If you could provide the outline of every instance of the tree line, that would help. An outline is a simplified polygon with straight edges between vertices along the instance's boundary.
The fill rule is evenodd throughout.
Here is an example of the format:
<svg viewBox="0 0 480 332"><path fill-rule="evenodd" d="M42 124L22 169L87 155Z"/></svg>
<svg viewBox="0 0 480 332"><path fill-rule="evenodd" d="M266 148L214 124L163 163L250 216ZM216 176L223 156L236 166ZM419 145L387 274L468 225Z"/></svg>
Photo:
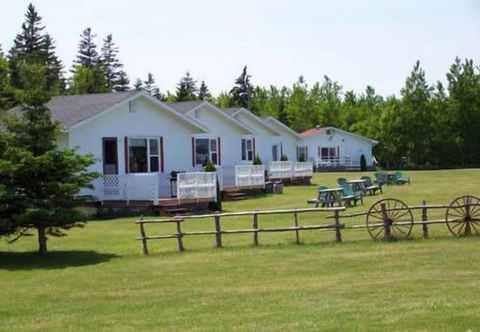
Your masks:
<svg viewBox="0 0 480 332"><path fill-rule="evenodd" d="M22 73L23 64L34 64L45 68L47 89L51 95L99 93L103 92L126 91L131 89L142 90L154 97L166 102L175 102L197 100L207 100L221 107L245 107L260 116L272 116L299 132L317 126L333 126L380 141L375 148L375 155L382 166L389 167L407 166L416 168L467 167L480 165L480 69L472 60L456 58L446 74L446 86L440 82L430 84L420 63L415 63L398 96L381 96L369 85L361 94L351 90L344 90L340 83L326 76L319 82L308 83L302 75L292 86L255 86L246 66L235 80L232 88L213 97L205 81L198 83L188 71L181 77L174 92L161 92L152 73L147 73L145 79L137 78L132 85L118 56L119 52L111 33L104 38L101 49L97 48L96 37L91 28L86 28L81 34L76 57L67 79L62 61L56 56L54 39L46 32L41 19L34 6L29 4L19 35L15 37L12 47L6 56L0 51L0 109L7 109L18 104L18 95L27 84Z"/></svg>

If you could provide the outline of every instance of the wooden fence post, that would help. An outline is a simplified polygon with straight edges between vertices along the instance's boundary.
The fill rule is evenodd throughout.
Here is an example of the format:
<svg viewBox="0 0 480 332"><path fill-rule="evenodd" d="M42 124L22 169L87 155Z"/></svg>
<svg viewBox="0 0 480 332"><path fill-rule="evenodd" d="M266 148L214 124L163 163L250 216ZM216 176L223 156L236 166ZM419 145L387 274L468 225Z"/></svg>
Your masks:
<svg viewBox="0 0 480 332"><path fill-rule="evenodd" d="M299 225L298 222L298 214L295 208L294 215L294 219L295 227L299 228L298 227ZM296 244L300 244L299 231L298 229L295 230L296 236Z"/></svg>
<svg viewBox="0 0 480 332"><path fill-rule="evenodd" d="M383 217L384 231L384 239L389 240L393 239L392 238L391 233L391 221L388 217L386 205L385 203L381 203L381 209Z"/></svg>
<svg viewBox="0 0 480 332"><path fill-rule="evenodd" d="M221 248L222 246L222 236L221 231L220 216L218 212L217 211L217 216L216 214L214 218L215 222L215 226L216 234L215 233L216 239L216 244L217 248Z"/></svg>
<svg viewBox="0 0 480 332"><path fill-rule="evenodd" d="M422 202L422 220L423 224L422 225L423 237L424 239L428 239L429 236L428 225L426 222L428 221L428 217L427 210L426 202L424 199Z"/></svg>
<svg viewBox="0 0 480 332"><path fill-rule="evenodd" d="M254 245L257 246L258 246L258 217L257 213L254 213L253 218L253 229L255 229L254 236Z"/></svg>
<svg viewBox="0 0 480 332"><path fill-rule="evenodd" d="M178 242L178 247L179 251L183 252L184 251L183 240L183 234L181 230L181 222L184 221L180 218L175 218L175 220L177 227L177 232L176 234Z"/></svg>
<svg viewBox="0 0 480 332"><path fill-rule="evenodd" d="M340 228L340 224L339 211L337 210L334 211L335 223L335 228L336 238L336 242L342 242L342 237Z"/></svg>
<svg viewBox="0 0 480 332"><path fill-rule="evenodd" d="M145 232L143 220L144 220L143 215L140 218L140 234L142 238L142 242L143 252L144 255L149 255L147 243L146 232Z"/></svg>

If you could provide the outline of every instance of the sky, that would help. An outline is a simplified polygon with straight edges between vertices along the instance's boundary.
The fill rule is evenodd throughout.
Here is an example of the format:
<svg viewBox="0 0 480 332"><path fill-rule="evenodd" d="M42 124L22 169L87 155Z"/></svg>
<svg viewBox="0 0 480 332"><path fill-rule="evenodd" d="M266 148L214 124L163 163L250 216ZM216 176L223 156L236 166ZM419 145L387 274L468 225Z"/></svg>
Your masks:
<svg viewBox="0 0 480 332"><path fill-rule="evenodd" d="M391 1L361 0L244 0L240 1L222 0L185 1L145 0L32 0L4 0L0 14L0 43L4 51L8 50L20 29L28 3L32 2L36 7L48 31L55 39L58 54L69 71L76 54L81 31L90 26L97 35L97 45L110 32L120 50L119 56L132 83L138 77L145 79L148 72L152 72L161 91L174 91L179 78L188 70L198 82L205 80L213 94L230 90L243 67L247 65L254 84L263 86L280 85L291 86L302 74L309 83L322 80L325 74L337 81L347 90L363 91L370 84L382 95L398 94L416 60L420 60L430 82L445 81L445 75L456 56L473 59L475 63L480 64L480 1L474 0Z"/></svg>

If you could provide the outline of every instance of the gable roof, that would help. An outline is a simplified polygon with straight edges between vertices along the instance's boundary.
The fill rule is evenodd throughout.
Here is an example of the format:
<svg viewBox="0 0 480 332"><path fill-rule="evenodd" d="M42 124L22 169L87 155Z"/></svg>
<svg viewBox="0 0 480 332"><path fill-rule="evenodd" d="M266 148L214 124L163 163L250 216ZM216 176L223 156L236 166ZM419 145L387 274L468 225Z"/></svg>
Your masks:
<svg viewBox="0 0 480 332"><path fill-rule="evenodd" d="M327 135L327 130L332 130L363 140L367 141L373 144L378 144L378 141L369 138L353 133L338 128L332 127L315 127L317 128L312 128L305 131L301 133L301 136L305 138L320 135Z"/></svg>
<svg viewBox="0 0 480 332"><path fill-rule="evenodd" d="M293 136L297 139L299 140L303 138L303 137L294 130L284 124L280 121L273 117L269 116L268 117L264 117L262 118L265 123L270 126L273 124L275 124L280 127L282 128Z"/></svg>
<svg viewBox="0 0 480 332"><path fill-rule="evenodd" d="M135 99L139 97L144 97L163 109L171 113L185 121L194 127L203 131L209 131L206 127L196 121L177 112L166 104L150 96L144 92L132 90L133 91L93 94L57 96L54 97L45 105L50 109L53 119L62 123L65 129L71 128L82 124L95 118L95 117L112 110L117 106ZM22 109L19 105L10 111L17 112Z"/></svg>
<svg viewBox="0 0 480 332"><path fill-rule="evenodd" d="M172 103L167 104L178 112L185 114L197 108L206 102L202 100L198 101L188 101Z"/></svg>
<svg viewBox="0 0 480 332"><path fill-rule="evenodd" d="M281 135L281 133L277 130L271 126L269 125L259 117L246 108L226 108L222 110L226 111L225 112L239 121L241 122L243 121L239 119L238 120L237 115L242 114L244 114L252 119L260 125L276 135Z"/></svg>
<svg viewBox="0 0 480 332"><path fill-rule="evenodd" d="M253 133L252 129L243 123L214 105L207 101L186 101L184 102L180 102L168 104L170 106L178 112L195 119L194 111L203 107L211 108L215 113L233 123L242 129L251 134Z"/></svg>

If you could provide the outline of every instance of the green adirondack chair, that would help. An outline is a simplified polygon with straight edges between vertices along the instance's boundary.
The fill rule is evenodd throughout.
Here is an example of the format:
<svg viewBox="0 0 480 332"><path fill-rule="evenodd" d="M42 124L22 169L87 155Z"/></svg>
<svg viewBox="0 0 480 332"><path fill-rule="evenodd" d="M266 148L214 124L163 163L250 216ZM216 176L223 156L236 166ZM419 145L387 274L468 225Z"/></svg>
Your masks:
<svg viewBox="0 0 480 332"><path fill-rule="evenodd" d="M368 176L362 176L361 179L364 180L365 180L365 188L368 193L370 193L370 195L375 195L377 191L379 191L383 194L382 185L377 185L373 184L371 178Z"/></svg>
<svg viewBox="0 0 480 332"><path fill-rule="evenodd" d="M341 177L337 179L337 183L339 186L343 186L345 183L346 185L347 179L345 178Z"/></svg>
<svg viewBox="0 0 480 332"><path fill-rule="evenodd" d="M403 184L407 183L410 184L410 177L408 176L404 176L401 171L396 171L395 174L395 183L398 184Z"/></svg>
<svg viewBox="0 0 480 332"><path fill-rule="evenodd" d="M375 178L375 182L378 186L382 187L384 185L388 184L388 176L386 172L380 171L374 173Z"/></svg>
<svg viewBox="0 0 480 332"><path fill-rule="evenodd" d="M342 188L342 192L343 196L342 199L345 203L346 204L344 205L351 206L352 201L356 206L358 201L360 201L363 205L363 194L360 192L357 193L353 192L352 188L346 183L341 186Z"/></svg>
<svg viewBox="0 0 480 332"><path fill-rule="evenodd" d="M321 191L329 188L325 186L319 186L318 190L318 194L317 198L308 200L308 203L311 204L315 204L315 207L319 207L321 205L322 207L329 206L329 204L332 204L332 202L329 202L327 194L324 192Z"/></svg>

